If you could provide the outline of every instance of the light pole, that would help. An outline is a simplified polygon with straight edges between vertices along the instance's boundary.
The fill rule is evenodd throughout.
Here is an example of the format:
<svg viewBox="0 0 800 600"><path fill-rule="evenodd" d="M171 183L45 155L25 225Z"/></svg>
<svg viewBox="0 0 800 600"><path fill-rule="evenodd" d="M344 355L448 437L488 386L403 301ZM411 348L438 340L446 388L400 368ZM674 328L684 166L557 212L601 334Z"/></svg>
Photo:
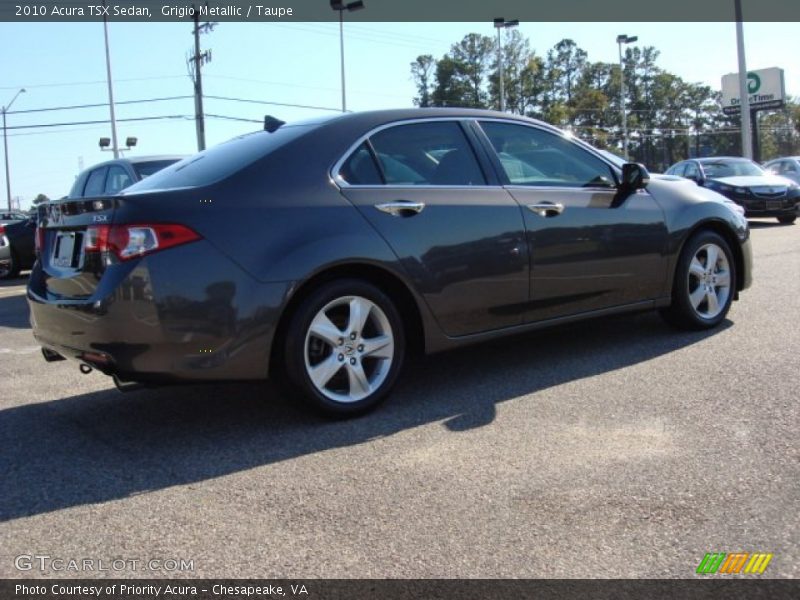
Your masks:
<svg viewBox="0 0 800 600"><path fill-rule="evenodd" d="M628 159L628 146L627 123L627 118L625 96L625 89L624 68L622 50L623 44L628 44L638 41L638 36L628 36L624 34L619 34L616 40L618 44L619 52L620 74L621 81L620 88L620 101L622 117L623 139L623 155L626 160Z"/></svg>
<svg viewBox="0 0 800 600"><path fill-rule="evenodd" d="M749 99L747 87L747 72L746 67L741 0L735 0L735 13L736 23L739 76L740 105L742 156L746 158L753 159L753 154L751 128L751 117Z"/></svg>
<svg viewBox="0 0 800 600"><path fill-rule="evenodd" d="M519 21L517 20L507 21L502 17L494 19L494 26L497 30L497 45L498 63L499 81L500 103L500 111L505 112L505 99L504 76L504 71L503 50L501 38L501 30L519 26Z"/></svg>
<svg viewBox="0 0 800 600"><path fill-rule="evenodd" d="M11 198L9 162L7 139L6 116L8 110L20 94L26 92L25 88L21 88L7 105L2 107L3 135L5 166L7 201L7 206L9 211L12 211Z"/></svg>
<svg viewBox="0 0 800 600"><path fill-rule="evenodd" d="M364 2L362 0L346 3L341 0L330 0L330 4L332 9L339 12L340 36L341 85L342 101L342 112L346 112L345 72L344 46L343 27L343 15L345 11L353 12L365 8Z"/></svg>

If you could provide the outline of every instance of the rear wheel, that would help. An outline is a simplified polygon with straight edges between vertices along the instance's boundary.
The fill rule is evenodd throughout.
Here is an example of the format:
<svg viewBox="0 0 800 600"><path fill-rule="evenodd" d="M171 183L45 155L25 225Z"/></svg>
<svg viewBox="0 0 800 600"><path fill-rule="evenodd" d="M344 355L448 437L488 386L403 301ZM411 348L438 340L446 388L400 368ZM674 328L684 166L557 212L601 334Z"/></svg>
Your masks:
<svg viewBox="0 0 800 600"><path fill-rule="evenodd" d="M712 231L703 231L693 236L686 244L678 262L673 287L671 306L662 310L662 314L667 321L676 326L687 329L707 329L716 326L724 320L730 308L736 287L735 261L729 246L722 237Z"/></svg>
<svg viewBox="0 0 800 600"><path fill-rule="evenodd" d="M13 248L10 249L10 259L4 262L0 262L0 280L10 279L18 277L21 269L20 262Z"/></svg>
<svg viewBox="0 0 800 600"><path fill-rule="evenodd" d="M797 215L787 215L783 216L777 217L778 221L783 224L790 224L794 223L797 217Z"/></svg>
<svg viewBox="0 0 800 600"><path fill-rule="evenodd" d="M344 416L362 413L374 408L387 397L397 378L404 358L405 338L400 314L392 302L381 290L366 282L358 280L342 280L326 284L314 291L300 306L292 317L286 337L285 353L286 369L289 381L304 399L317 409L330 415Z"/></svg>

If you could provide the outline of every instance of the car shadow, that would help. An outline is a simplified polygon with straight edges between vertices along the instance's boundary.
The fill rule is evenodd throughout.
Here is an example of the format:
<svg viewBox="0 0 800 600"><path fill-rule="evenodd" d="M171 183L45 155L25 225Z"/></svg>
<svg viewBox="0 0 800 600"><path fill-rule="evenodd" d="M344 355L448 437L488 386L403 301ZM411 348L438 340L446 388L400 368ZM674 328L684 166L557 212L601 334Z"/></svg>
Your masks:
<svg viewBox="0 0 800 600"><path fill-rule="evenodd" d="M777 228L788 227L794 224L787 224L781 223L774 219L770 220L748 220L748 224L751 229L773 228Z"/></svg>
<svg viewBox="0 0 800 600"><path fill-rule="evenodd" d="M5 295L3 291L14 286L10 285L2 285L0 288L0 327L19 328L30 328L29 313L24 288L19 294ZM16 285L19 285L18 280Z"/></svg>
<svg viewBox="0 0 800 600"><path fill-rule="evenodd" d="M439 420L453 433L490 425L495 420L497 403L533 393L526 401L537 402L536 393L562 383L620 369L690 346L718 333L732 323L708 332L677 332L669 328L652 312L565 326L432 356L407 366L390 401L365 417L332 422L296 406L269 383L168 387L121 395L112 389L0 410L0 472L4 484L0 488L0 522L86 504L103 502L214 478L336 448L364 443Z"/></svg>

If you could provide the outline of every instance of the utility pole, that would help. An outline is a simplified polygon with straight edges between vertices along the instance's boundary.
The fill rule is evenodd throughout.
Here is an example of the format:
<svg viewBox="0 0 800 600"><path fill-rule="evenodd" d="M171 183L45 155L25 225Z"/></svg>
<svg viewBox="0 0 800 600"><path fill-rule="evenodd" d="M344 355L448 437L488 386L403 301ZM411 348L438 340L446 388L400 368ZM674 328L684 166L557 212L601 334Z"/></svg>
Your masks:
<svg viewBox="0 0 800 600"><path fill-rule="evenodd" d="M209 33L218 24L215 22L207 22L200 24L200 12L199 8L193 6L193 15L194 27L193 31L194 39L194 51L189 60L191 76L194 84L195 104L195 114L198 152L206 149L203 103L202 78L202 65L211 61L211 50L201 53L200 50L200 33Z"/></svg>
<svg viewBox="0 0 800 600"><path fill-rule="evenodd" d="M10 102L1 108L2 116L4 154L7 200L8 210L11 211L12 207L9 162L7 136L6 115L8 110L19 95L26 92L25 88L21 88L14 96Z"/></svg>
<svg viewBox="0 0 800 600"><path fill-rule="evenodd" d="M119 158L119 154L114 103L112 80L111 66L109 44L108 35L107 18L104 14L103 18L105 47L107 74L107 80L109 100L112 135L112 143L113 155L115 159ZM106 0L103 0L103 6L106 7Z"/></svg>

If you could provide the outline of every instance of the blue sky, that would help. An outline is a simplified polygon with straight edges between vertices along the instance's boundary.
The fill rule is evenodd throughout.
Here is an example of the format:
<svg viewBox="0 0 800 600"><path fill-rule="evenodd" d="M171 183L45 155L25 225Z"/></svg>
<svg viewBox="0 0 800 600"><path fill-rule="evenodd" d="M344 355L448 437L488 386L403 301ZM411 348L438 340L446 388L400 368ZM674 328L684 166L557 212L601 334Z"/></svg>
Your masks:
<svg viewBox="0 0 800 600"><path fill-rule="evenodd" d="M203 49L212 48L212 62L203 69L205 94L339 109L340 103L338 23L221 23L212 33L202 36ZM6 104L21 86L28 90L15 101L12 111L80 104L95 104L107 101L102 23L1 23L0 32L0 105ZM617 61L616 34L639 35L639 45L652 45L661 51L659 65L689 81L702 82L719 89L721 76L737 70L735 23L522 23L519 28L539 55L567 36L588 52L590 61ZM415 92L408 65L419 54L429 53L439 57L468 32L495 33L491 23L345 23L348 110L363 110L409 106ZM110 23L109 28L116 101L191 95L192 87L185 64L192 42L191 23ZM98 137L111 135L108 124L9 131L12 196L21 196L23 208L40 192L56 198L67 193L79 169L112 157L97 148ZM787 94L800 97L800 70L791 48L800 33L799 23L746 23L747 69L777 66L785 69ZM178 153L189 154L196 150L194 121L186 119L118 123L118 137L136 136L140 143L130 155ZM260 120L268 113L287 121L313 117L332 112L206 99L205 113ZM108 119L108 108L101 108L8 115L8 126ZM193 114L192 99L117 106L117 118ZM211 146L238 134L259 128L258 124L210 118L206 121L207 143ZM5 176L0 169L0 199L5 207Z"/></svg>

